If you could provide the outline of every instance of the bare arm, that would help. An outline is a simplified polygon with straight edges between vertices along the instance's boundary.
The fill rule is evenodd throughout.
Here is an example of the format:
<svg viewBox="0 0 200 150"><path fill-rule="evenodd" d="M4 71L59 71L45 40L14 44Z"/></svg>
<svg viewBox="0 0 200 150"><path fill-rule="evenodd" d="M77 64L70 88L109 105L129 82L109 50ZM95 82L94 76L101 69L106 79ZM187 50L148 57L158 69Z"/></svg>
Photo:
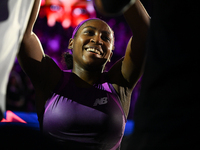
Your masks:
<svg viewBox="0 0 200 150"><path fill-rule="evenodd" d="M48 57L44 54L43 49L39 40L32 30L38 14L40 6L40 0L35 0L34 4L28 24L24 35L18 55L18 60L21 66L25 72L30 78L35 88L36 94L36 103L37 113L40 114L43 110L46 101L50 93L55 87L60 79L61 75L61 71L60 69L51 58Z"/></svg>
<svg viewBox="0 0 200 150"><path fill-rule="evenodd" d="M146 44L147 34L149 26L150 18L147 13L143 6L140 2L139 0L136 0L135 4L134 4L125 12L124 13L126 20L130 27L132 31L133 36L131 37L127 46L126 51L124 58L123 58L113 65L113 66L109 71L109 76L112 84L119 96L126 116L128 116L129 109L132 90L138 81L142 74L145 60L145 54Z"/></svg>
<svg viewBox="0 0 200 150"><path fill-rule="evenodd" d="M40 87L41 87L41 84L45 84L43 80L44 78L47 80L51 80L51 82L49 82L49 88L53 88L58 81L60 76L60 70L58 66L48 57L45 56L43 49L39 40L37 36L33 33L33 29L35 22L37 18L40 7L40 4L41 0L35 0L34 4L28 24L21 44L20 50L17 57L20 64L23 69L31 79L32 82L35 88Z"/></svg>
<svg viewBox="0 0 200 150"><path fill-rule="evenodd" d="M148 14L143 6L139 0L137 0L135 4L123 14L132 31L133 35L128 44L125 55L122 65L122 73L124 77L130 84L130 85L134 85L136 81L140 78L143 72L144 62L145 62L146 42L148 30L150 23L150 18Z"/></svg>
<svg viewBox="0 0 200 150"><path fill-rule="evenodd" d="M116 63L110 71L110 76L111 76L115 77L113 83L115 83L119 86L127 87L131 89L132 89L137 82L138 80L141 76L143 72L143 70L145 59L145 53L147 34L150 22L150 18L145 9L139 0L136 0L135 4L133 4L125 13L124 11L124 16L131 29L133 36L134 37L131 37L126 49L126 51L124 59ZM116 76L116 71L120 75Z"/></svg>
<svg viewBox="0 0 200 150"><path fill-rule="evenodd" d="M40 42L37 37L32 31L40 8L40 4L41 0L35 0L34 5L32 9L31 16L30 16L28 24L25 32L21 46L20 52L18 56L19 56L19 59L24 59L20 57L22 53L23 54L28 56L26 57L29 57L38 61L41 61L44 56L44 53L41 45Z"/></svg>

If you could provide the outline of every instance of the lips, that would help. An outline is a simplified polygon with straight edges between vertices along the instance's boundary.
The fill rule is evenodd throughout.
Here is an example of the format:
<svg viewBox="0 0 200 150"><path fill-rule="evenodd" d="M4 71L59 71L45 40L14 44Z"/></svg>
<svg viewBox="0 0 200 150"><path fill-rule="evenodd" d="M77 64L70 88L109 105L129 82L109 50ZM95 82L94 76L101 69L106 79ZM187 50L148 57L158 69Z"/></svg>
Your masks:
<svg viewBox="0 0 200 150"><path fill-rule="evenodd" d="M84 49L88 52L92 52L95 53L99 55L103 55L103 53L99 48L93 47L88 47Z"/></svg>

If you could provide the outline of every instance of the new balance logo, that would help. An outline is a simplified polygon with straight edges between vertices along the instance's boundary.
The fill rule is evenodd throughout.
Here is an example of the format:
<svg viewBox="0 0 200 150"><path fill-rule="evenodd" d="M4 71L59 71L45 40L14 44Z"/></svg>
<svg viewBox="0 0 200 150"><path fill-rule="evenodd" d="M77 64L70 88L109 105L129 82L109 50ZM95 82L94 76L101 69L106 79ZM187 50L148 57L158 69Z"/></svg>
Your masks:
<svg viewBox="0 0 200 150"><path fill-rule="evenodd" d="M108 102L108 98L106 97L101 98L99 99L100 98L96 99L96 100L93 106L102 105L107 103Z"/></svg>

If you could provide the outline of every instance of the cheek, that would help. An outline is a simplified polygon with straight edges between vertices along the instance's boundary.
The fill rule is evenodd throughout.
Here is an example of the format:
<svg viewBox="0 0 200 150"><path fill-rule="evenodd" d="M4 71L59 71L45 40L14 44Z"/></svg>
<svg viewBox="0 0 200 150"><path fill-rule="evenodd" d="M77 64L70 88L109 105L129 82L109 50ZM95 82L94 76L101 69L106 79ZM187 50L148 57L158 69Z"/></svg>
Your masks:
<svg viewBox="0 0 200 150"><path fill-rule="evenodd" d="M80 52L82 49L84 42L83 44L83 39L81 37L79 38L74 41L73 50L73 51L78 52Z"/></svg>
<svg viewBox="0 0 200 150"><path fill-rule="evenodd" d="M84 38L86 37L79 36L76 41L77 48L80 48L78 49L82 48L90 42L90 39L88 38Z"/></svg>

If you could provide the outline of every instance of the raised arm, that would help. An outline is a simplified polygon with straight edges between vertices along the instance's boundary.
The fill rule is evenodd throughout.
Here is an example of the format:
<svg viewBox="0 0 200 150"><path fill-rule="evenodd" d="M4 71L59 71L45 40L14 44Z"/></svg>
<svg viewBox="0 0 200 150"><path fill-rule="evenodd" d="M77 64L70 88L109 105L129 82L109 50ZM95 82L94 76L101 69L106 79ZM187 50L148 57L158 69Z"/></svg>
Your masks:
<svg viewBox="0 0 200 150"><path fill-rule="evenodd" d="M54 88L58 81L60 76L60 72L61 72L59 68L53 61L53 60L48 57L44 54L43 49L40 42L38 38L33 32L33 28L39 12L41 0L35 0L34 4L28 24L21 44L20 50L17 57L20 64L23 69L30 78L35 88L45 86L44 84L48 82L49 82L48 87L50 88ZM46 81L43 80L45 79Z"/></svg>
<svg viewBox="0 0 200 150"><path fill-rule="evenodd" d="M33 32L33 27L35 23L40 8L40 4L41 0L35 0L34 5L32 9L31 16L30 16L28 24L25 32L24 35L21 46L20 51L18 55L18 58L21 62L22 60L22 66L24 65L23 62L24 63L23 59L24 59L22 56L28 57L38 61L41 62L43 57L45 56L41 45L39 40L35 34Z"/></svg>
<svg viewBox="0 0 200 150"><path fill-rule="evenodd" d="M35 89L36 109L38 114L39 114L43 111L46 100L49 95L50 91L52 91L55 87L60 79L61 75L61 71L60 69L55 63L52 59L44 54L43 49L40 42L38 38L33 32L33 27L37 18L40 6L40 0L35 0L33 8L29 20L21 45L18 55L18 60L21 66L25 72L30 78L33 85Z"/></svg>
<svg viewBox="0 0 200 150"><path fill-rule="evenodd" d="M136 0L135 4L130 7L124 14L124 16L131 29L133 35L128 44L125 55L122 65L122 73L125 79L129 82L131 86L133 86L137 80L142 76L145 59L146 49L146 43L148 31L150 23L150 18L148 14L142 4L139 0Z"/></svg>
<svg viewBox="0 0 200 150"><path fill-rule="evenodd" d="M111 68L110 72L110 76L115 77L113 78L113 82L114 84L115 82L117 86L129 87L128 88L132 89L137 82L138 80L141 76L143 72L143 69L145 60L145 56L146 42L148 30L150 22L150 18L148 14L143 6L139 0L135 0L137 1L125 12L124 11L124 16L128 24L131 29L133 36L131 37L126 49L125 58L119 61ZM117 73L118 75L115 74Z"/></svg>

